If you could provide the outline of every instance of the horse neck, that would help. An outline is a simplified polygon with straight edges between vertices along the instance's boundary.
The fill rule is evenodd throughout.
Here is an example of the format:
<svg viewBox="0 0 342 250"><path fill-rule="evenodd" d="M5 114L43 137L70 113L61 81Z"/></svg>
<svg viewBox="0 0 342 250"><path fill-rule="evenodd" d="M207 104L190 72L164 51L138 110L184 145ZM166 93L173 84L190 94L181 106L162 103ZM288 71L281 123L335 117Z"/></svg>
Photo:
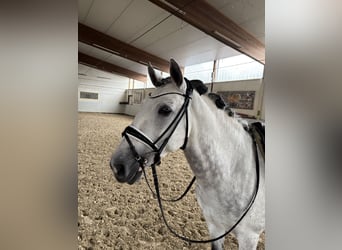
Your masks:
<svg viewBox="0 0 342 250"><path fill-rule="evenodd" d="M185 155L194 173L199 181L212 180L216 178L229 178L232 176L236 177L245 175L253 161L252 153L251 140L248 134L244 130L242 126L234 119L228 116L223 110L219 110L208 97L201 97L197 94L194 94L190 109L190 117L191 127L188 144L185 150Z"/></svg>

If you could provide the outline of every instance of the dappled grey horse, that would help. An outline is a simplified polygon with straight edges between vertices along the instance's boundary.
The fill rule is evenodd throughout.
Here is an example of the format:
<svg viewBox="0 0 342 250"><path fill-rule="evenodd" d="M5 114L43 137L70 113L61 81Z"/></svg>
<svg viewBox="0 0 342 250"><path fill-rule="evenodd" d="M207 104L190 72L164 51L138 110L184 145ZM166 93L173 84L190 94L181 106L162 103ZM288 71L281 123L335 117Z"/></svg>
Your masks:
<svg viewBox="0 0 342 250"><path fill-rule="evenodd" d="M232 233L237 237L240 249L256 249L260 234L264 230L265 218L264 200L265 196L265 171L263 158L259 156L260 168L256 170L256 161L258 153L253 145L253 139L250 135L236 119L227 115L225 111L217 108L214 102L206 95L202 95L197 91L192 91L191 82L184 77L177 63L171 58L170 65L170 77L163 79L157 75L150 65L148 69L151 80L156 88L149 97L145 99L139 111L130 126L125 129L122 141L111 158L110 165L118 182L133 184L140 178L144 169L150 166L154 167L167 154L182 148L193 173L196 178L196 196L208 226L210 237L217 238L232 228ZM222 249L224 237L212 242L212 249ZM244 217L240 215L245 211ZM235 223L240 219L239 223Z"/></svg>

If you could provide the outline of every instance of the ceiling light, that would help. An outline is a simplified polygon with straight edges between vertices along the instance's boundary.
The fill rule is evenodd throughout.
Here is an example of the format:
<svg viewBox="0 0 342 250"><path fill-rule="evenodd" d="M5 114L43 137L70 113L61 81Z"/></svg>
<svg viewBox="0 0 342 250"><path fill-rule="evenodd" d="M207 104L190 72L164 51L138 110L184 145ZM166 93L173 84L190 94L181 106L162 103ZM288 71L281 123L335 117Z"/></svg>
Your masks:
<svg viewBox="0 0 342 250"><path fill-rule="evenodd" d="M97 66L95 65L90 64L80 61L79 62L79 63L92 68L97 68Z"/></svg>
<svg viewBox="0 0 342 250"><path fill-rule="evenodd" d="M99 48L113 54L120 55L120 52L115 51L111 49L107 48L97 44L93 43L92 45L95 47Z"/></svg>
<svg viewBox="0 0 342 250"><path fill-rule="evenodd" d="M161 2L165 4L174 10L178 12L183 15L184 15L187 13L183 11L179 8L170 3L165 0L161 0Z"/></svg>
<svg viewBox="0 0 342 250"><path fill-rule="evenodd" d="M233 45L235 45L232 47L237 48L241 48L242 46L238 43L229 38L221 33L215 30L215 31L212 32L216 35L217 35L227 41Z"/></svg>
<svg viewBox="0 0 342 250"><path fill-rule="evenodd" d="M144 65L148 65L146 62L142 61L137 61L140 63Z"/></svg>
<svg viewBox="0 0 342 250"><path fill-rule="evenodd" d="M101 76L97 76L97 78L105 79L109 79L110 81L111 78Z"/></svg>

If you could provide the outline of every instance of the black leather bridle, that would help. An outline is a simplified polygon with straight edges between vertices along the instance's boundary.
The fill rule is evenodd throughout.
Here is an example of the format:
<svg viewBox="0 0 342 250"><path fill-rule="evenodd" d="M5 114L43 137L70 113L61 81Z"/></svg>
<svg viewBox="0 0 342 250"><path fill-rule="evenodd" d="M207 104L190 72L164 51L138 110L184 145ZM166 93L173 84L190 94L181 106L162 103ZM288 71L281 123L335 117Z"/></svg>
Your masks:
<svg viewBox="0 0 342 250"><path fill-rule="evenodd" d="M186 124L185 137L184 142L180 149L185 150L188 140L189 121L188 116L188 108L191 98L193 91L190 82L186 78L187 88L185 94L178 92L170 92L161 94L154 96L148 96L152 99L158 98L162 96L169 95L179 95L184 97L184 102L180 109L173 120L165 130L161 134L155 141L153 141L141 131L133 126L126 127L122 134L128 142L130 149L134 156L141 166L144 164L146 160L143 156L139 155L129 137L129 135L139 140L149 146L155 154L154 159L153 165L160 165L160 156L161 154L183 117L185 114L186 120ZM163 141L159 147L158 142ZM165 139L162 141L163 137Z"/></svg>
<svg viewBox="0 0 342 250"><path fill-rule="evenodd" d="M247 130L252 137L254 153L256 162L256 186L251 199L249 203L240 217L230 229L221 235L215 238L206 240L194 240L178 234L170 227L165 217L162 204L162 200L167 201L177 201L183 198L190 189L196 178L194 177L183 194L179 198L167 200L161 198L159 188L158 178L156 169L156 165L159 165L161 161L160 155L164 149L183 117L185 114L186 120L186 126L184 143L180 149L185 150L188 140L189 121L188 116L188 108L193 91L193 87L188 79L184 78L186 82L187 86L185 94L178 92L170 92L148 97L152 99L167 95L176 94L184 97L184 102L174 119L158 138L154 142L140 130L132 126L127 126L121 135L127 140L130 149L136 160L139 164L144 174L146 182L151 191L157 198L162 217L167 228L177 237L188 242L195 243L209 243L221 239L231 232L240 222L245 216L253 204L257 195L259 186L259 162L255 137L252 130ZM135 138L149 146L155 154L153 162L151 166L156 193L154 193L146 177L145 169L146 159L138 153L131 140L130 136ZM164 139L159 147L157 143L161 141L163 137Z"/></svg>

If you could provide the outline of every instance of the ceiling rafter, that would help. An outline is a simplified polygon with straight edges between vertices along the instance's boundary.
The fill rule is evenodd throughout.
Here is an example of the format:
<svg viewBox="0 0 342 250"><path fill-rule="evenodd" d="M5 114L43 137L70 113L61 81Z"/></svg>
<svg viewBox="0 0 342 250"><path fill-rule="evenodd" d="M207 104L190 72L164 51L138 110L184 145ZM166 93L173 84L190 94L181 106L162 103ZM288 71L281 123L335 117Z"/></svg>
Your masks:
<svg viewBox="0 0 342 250"><path fill-rule="evenodd" d="M229 18L223 14L205 0L148 0L151 2L176 16L225 44L250 57L258 61L263 64L265 64L265 45L252 35Z"/></svg>
<svg viewBox="0 0 342 250"><path fill-rule="evenodd" d="M165 72L169 72L169 63L168 61L137 48L129 44L123 42L113 37L107 35L83 24L78 23L78 39L79 41L108 52L117 55L144 65L147 65L150 61L153 67L161 71Z"/></svg>
<svg viewBox="0 0 342 250"><path fill-rule="evenodd" d="M105 71L110 73L117 74L133 79L144 82L148 81L147 80L147 76L127 69L121 67L105 61L99 59L85 54L80 52L78 52L78 62L87 66L101 70Z"/></svg>

